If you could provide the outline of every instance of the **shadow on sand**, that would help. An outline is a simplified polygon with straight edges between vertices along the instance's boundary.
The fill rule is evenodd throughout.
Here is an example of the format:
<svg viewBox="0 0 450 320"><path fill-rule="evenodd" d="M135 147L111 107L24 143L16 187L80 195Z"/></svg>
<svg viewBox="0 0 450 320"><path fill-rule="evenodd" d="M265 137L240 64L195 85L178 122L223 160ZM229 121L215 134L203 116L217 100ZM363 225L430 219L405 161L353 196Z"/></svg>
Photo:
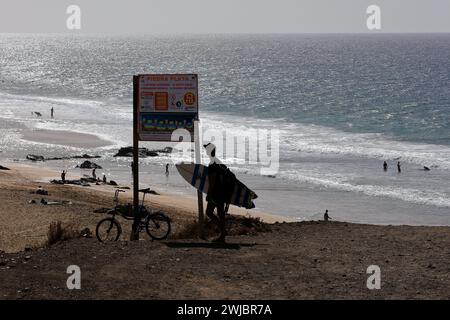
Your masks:
<svg viewBox="0 0 450 320"><path fill-rule="evenodd" d="M166 245L171 248L198 248L221 249L227 249L238 250L242 247L252 247L258 244L254 243L222 243L200 242L177 242L173 241L171 242L165 242L165 246Z"/></svg>

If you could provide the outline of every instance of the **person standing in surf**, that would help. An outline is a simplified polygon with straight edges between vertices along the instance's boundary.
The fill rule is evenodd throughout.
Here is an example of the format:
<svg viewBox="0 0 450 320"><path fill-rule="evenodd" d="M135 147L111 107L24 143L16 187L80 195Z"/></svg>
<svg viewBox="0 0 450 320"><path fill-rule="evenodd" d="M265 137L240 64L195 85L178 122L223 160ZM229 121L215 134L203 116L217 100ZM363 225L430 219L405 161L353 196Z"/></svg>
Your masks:
<svg viewBox="0 0 450 320"><path fill-rule="evenodd" d="M209 143L204 146L211 161L208 167L208 179L209 187L206 199L207 203L206 214L219 228L220 236L212 241L216 242L224 243L226 235L225 215L230 202L233 189L232 188L235 182L235 175L223 164L216 158L216 148L214 144ZM217 211L217 217L214 213L215 208Z"/></svg>

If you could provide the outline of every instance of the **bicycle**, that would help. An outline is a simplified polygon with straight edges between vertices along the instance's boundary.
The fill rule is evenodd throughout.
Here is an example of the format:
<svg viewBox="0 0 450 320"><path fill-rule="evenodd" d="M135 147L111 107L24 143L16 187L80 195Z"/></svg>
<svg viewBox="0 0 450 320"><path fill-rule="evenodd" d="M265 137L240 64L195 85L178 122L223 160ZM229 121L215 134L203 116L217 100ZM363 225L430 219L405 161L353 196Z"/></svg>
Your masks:
<svg viewBox="0 0 450 320"><path fill-rule="evenodd" d="M123 205L119 205L119 193L126 192L123 190L119 189L115 191L114 202L115 204L115 208L106 213L113 216L100 220L96 227L96 237L101 242L118 241L122 232L122 228L120 222L117 220L116 215L120 215L127 220L134 220L133 207L131 204ZM142 202L140 206L140 220L138 230L140 232L145 229L148 235L154 240L163 240L167 238L171 230L171 220L164 212L149 210L144 206L145 196L151 192L150 188L138 190L143 194Z"/></svg>

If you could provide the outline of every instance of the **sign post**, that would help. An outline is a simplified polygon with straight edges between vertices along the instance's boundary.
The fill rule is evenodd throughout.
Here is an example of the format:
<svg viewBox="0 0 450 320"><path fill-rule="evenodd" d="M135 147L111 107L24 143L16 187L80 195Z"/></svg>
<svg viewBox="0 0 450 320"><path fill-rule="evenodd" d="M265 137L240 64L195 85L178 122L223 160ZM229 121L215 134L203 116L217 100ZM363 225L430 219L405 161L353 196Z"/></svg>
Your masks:
<svg viewBox="0 0 450 320"><path fill-rule="evenodd" d="M140 213L139 206L139 141L149 141L172 142L172 132L178 129L184 129L191 133L191 142L195 142L195 158L197 163L201 162L200 151L200 133L196 130L198 118L198 76L194 74L151 74L133 76L133 185L133 193L134 219L131 240L139 240L139 234ZM200 236L203 237L203 196L199 190L198 197Z"/></svg>
<svg viewBox="0 0 450 320"><path fill-rule="evenodd" d="M204 231L204 215L203 200L203 196L202 191L198 190L197 189L198 207L198 214L199 230L198 230L200 239L204 239L205 238ZM197 122L195 128L195 161L197 164L201 164L201 138L200 140L201 135L200 131L199 122Z"/></svg>
<svg viewBox="0 0 450 320"><path fill-rule="evenodd" d="M133 160L132 164L133 182L133 211L134 218L130 240L139 240L139 227L140 221L139 198L139 123L138 119L139 111L139 77L134 75L133 80Z"/></svg>

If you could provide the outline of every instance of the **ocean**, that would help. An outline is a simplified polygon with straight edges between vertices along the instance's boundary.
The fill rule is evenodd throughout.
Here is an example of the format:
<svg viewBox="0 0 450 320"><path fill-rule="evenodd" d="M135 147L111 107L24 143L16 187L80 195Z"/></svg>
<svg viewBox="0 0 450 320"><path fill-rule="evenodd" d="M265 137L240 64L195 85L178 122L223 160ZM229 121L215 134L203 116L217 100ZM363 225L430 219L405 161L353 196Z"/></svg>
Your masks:
<svg viewBox="0 0 450 320"><path fill-rule="evenodd" d="M252 129L277 129L280 134L280 170L273 176L260 176L258 168L250 164L229 164L241 180L258 193L257 209L300 219L319 219L327 208L332 218L343 221L381 224L450 225L450 34L290 35L207 35L139 36L2 34L0 38L0 159L23 160L28 153L56 156L85 153L105 155L100 161L109 177L130 182L129 159L112 157L119 147L132 145L132 75L143 73L195 73L199 75L200 117L203 128L226 129L239 137ZM22 132L31 129L64 130L93 134L113 143L94 150L30 142L22 139ZM157 189L195 196L194 190L178 177L174 168L168 180L164 174L164 166L169 160L166 155L142 160L142 184L148 184ZM44 164L62 168L74 168L76 161L66 160ZM31 115L32 111L42 112L43 117L39 119ZM151 148L165 146L157 143L143 143ZM388 162L389 171L382 171L383 160ZM396 162L401 161L402 173L397 173ZM52 106L55 110L55 120L49 117Z"/></svg>

